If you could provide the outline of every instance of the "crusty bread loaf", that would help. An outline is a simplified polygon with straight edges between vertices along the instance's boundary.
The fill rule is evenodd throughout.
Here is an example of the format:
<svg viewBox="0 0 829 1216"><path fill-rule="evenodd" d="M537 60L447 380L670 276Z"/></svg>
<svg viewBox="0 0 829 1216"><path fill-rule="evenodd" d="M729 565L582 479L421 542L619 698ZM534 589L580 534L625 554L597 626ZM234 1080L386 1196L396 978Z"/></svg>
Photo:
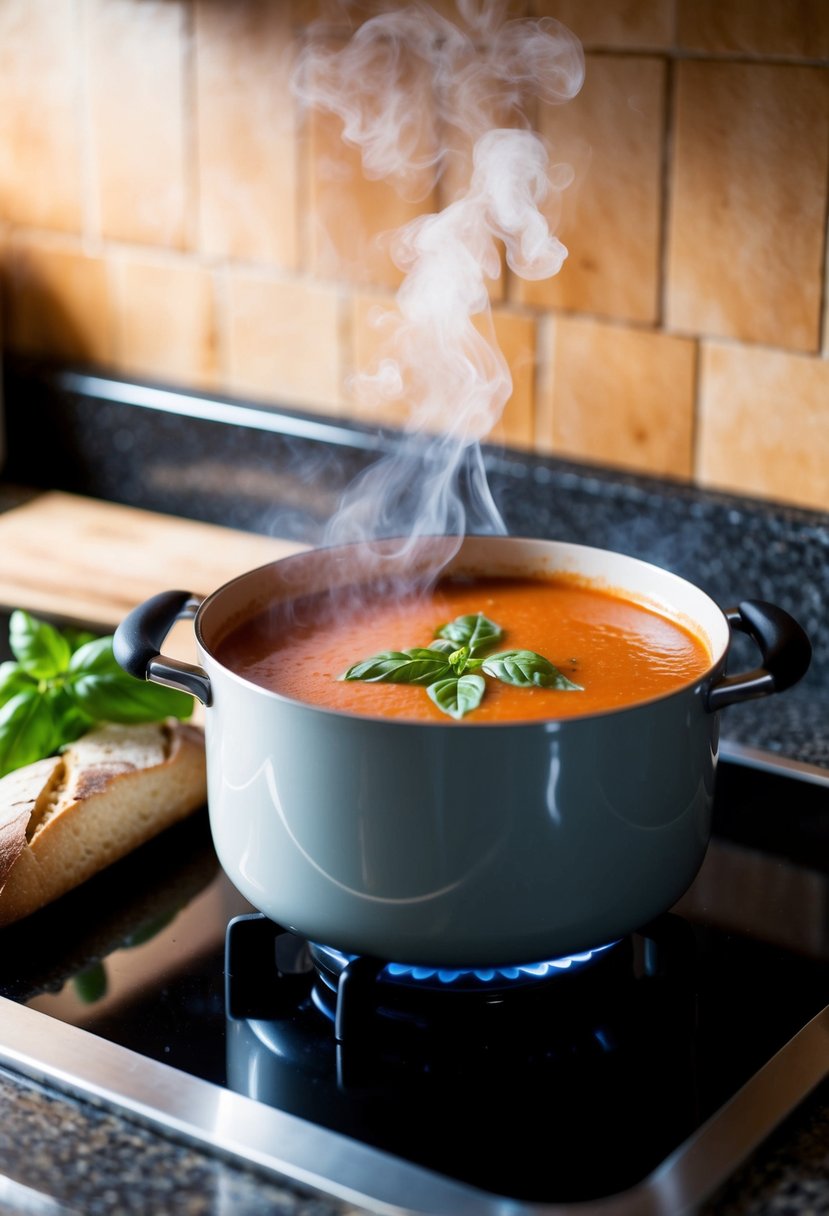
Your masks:
<svg viewBox="0 0 829 1216"><path fill-rule="evenodd" d="M99 726L72 743L58 756L38 761L0 778L0 926L16 922L74 888L203 805L206 799L206 770L203 729L171 718L162 723Z"/></svg>

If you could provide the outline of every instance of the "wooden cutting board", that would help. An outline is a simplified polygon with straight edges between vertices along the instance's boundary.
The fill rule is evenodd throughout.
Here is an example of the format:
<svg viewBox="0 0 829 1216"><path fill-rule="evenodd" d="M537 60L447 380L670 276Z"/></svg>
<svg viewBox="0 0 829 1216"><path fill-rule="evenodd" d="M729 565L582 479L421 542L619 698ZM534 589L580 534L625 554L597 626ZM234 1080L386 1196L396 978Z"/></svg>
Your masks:
<svg viewBox="0 0 829 1216"><path fill-rule="evenodd" d="M112 630L134 606L159 591L182 588L202 597L242 572L301 549L298 543L59 492L48 492L0 515L0 602L6 609L20 607L75 623L86 623Z"/></svg>

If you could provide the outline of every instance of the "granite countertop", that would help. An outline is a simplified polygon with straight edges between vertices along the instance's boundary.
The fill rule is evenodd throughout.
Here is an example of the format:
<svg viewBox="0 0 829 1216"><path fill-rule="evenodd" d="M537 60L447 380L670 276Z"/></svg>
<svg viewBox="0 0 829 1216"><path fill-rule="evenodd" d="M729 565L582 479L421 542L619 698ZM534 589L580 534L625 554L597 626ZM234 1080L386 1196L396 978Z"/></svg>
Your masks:
<svg viewBox="0 0 829 1216"><path fill-rule="evenodd" d="M782 755L819 771L829 770L829 657L825 626L829 537L829 517L507 453L492 453L489 466L491 484L512 533L557 537L618 549L671 568L700 584L723 604L741 598L768 598L795 614L812 637L816 654L808 677L787 696L730 708L724 737L736 747ZM327 450L316 454L322 497L309 491L309 479L296 477L296 450L318 440L197 421L161 411L144 411L136 427L132 405L67 390L66 381L13 379L5 392L10 425L5 486L0 487L0 509L12 508L48 487L314 544L336 487ZM0 1210L10 1212L140 1212L328 1216L360 1210L162 1134L136 1120L0 1068ZM705 1216L757 1216L778 1211L798 1216L829 1211L829 1078L758 1149L701 1210ZM54 462L41 449L36 470L28 458L33 434L49 431L56 449ZM344 452L337 476L347 481L362 458L358 449ZM15 410L15 400L26 392L26 410ZM202 489L212 476L215 494L205 496ZM280 501L265 496L265 477ZM168 460L173 439L177 460Z"/></svg>

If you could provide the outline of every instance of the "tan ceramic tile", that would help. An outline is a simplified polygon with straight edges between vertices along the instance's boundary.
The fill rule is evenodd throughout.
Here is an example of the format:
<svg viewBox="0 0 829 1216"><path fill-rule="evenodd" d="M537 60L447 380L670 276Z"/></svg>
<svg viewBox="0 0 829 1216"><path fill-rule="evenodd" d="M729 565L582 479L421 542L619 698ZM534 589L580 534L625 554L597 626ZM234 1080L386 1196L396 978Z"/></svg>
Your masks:
<svg viewBox="0 0 829 1216"><path fill-rule="evenodd" d="M509 50L517 71L527 75L526 54L516 51L514 39L498 53L500 31L515 30L515 21L505 21L510 5L467 6L482 13L475 36L442 40L435 36L445 30L444 18L436 14L423 39L412 36L409 26L402 27L394 56L388 53L389 44L382 42L382 55L370 56L368 38L343 39L332 46L339 59L355 57L345 79L355 82L352 94L355 112L363 98L358 81L376 82L392 63L391 82L403 84L402 105L391 89L377 90L386 131L402 118L402 140L420 159L439 158L440 184L436 197L427 192L426 172L405 183L402 200L391 187L388 178L367 164L363 173L351 137L357 123L351 122L345 132L349 147L342 147L340 119L316 112L310 120L310 155L312 264L319 274L346 276L359 285L396 286L400 281L400 271L388 262L386 237L419 213L440 208L467 192L471 176L471 149L477 138L492 128L526 123L525 112L533 107L540 82L528 81L523 91L504 76L504 58ZM573 74L581 74L581 49L571 40L568 45ZM333 70L323 63L315 77L324 87L336 78ZM491 298L498 298L503 292L496 279L491 284ZM401 12L385 13L391 30ZM372 244L372 235L382 234L382 249ZM412 6L390 6L410 13ZM464 25L456 9L450 14ZM502 25L491 17L500 14Z"/></svg>
<svg viewBox="0 0 829 1216"><path fill-rule="evenodd" d="M79 94L78 44L75 6L72 0L4 0L0 5L0 215L21 224L80 232L83 216L81 117Z"/></svg>
<svg viewBox="0 0 829 1216"><path fill-rule="evenodd" d="M104 237L183 248L193 216L187 214L190 192L188 184L189 163L185 142L185 89L184 66L186 4L181 0L83 0L88 43L89 85L93 151L93 170L97 183L101 227Z"/></svg>
<svg viewBox="0 0 829 1216"><path fill-rule="evenodd" d="M415 122L406 133L416 162L426 165L413 172L403 171L392 179L380 177L381 167L364 169L358 148L343 140L343 119L318 107L307 113L307 141L309 200L306 234L312 268L321 277L349 279L353 283L397 287L403 276L390 255L390 244L398 230L419 215L436 210L432 164L436 154L434 123L430 99L431 87L424 64L411 55L402 62L401 79L404 85L399 96L400 116ZM365 107L373 122L378 117L378 109L369 99ZM342 54L342 43L327 48ZM391 160L383 156L383 168L391 165Z"/></svg>
<svg viewBox="0 0 829 1216"><path fill-rule="evenodd" d="M824 307L822 343L822 352L825 357L829 357L829 307ZM829 240L827 244L824 275L824 284L829 285Z"/></svg>
<svg viewBox="0 0 829 1216"><path fill-rule="evenodd" d="M287 8L270 0L242 0L230 5L198 0L195 6L195 61L200 248L208 254L271 262L289 268L297 265L296 196L297 192L296 131L293 101L289 82L292 59L291 30Z"/></svg>
<svg viewBox="0 0 829 1216"><path fill-rule="evenodd" d="M227 275L224 285L227 350L226 387L235 393L250 395L267 402L331 412L339 409L343 393L341 365L340 303L337 288L306 282L234 272Z"/></svg>
<svg viewBox="0 0 829 1216"><path fill-rule="evenodd" d="M496 343L507 362L512 380L512 390L501 416L487 437L487 441L500 443L519 448L533 448L535 439L535 407L536 323L533 317L497 308L493 313L493 320Z"/></svg>
<svg viewBox="0 0 829 1216"><path fill-rule="evenodd" d="M349 416L368 423L394 427L406 426L431 432L443 430L442 421L436 417L415 419L412 410L413 400L424 384L419 372L425 367L427 378L431 364L419 358L420 339L414 329L406 326L402 320L393 294L359 293L352 300L350 312L350 361L346 383L347 397L345 411Z"/></svg>
<svg viewBox="0 0 829 1216"><path fill-rule="evenodd" d="M352 339L351 371L356 379L349 382L349 395L346 412L357 419L382 425L401 426L411 423L410 406L415 377L411 373L412 362L416 363L418 370L430 362L427 350L420 359L416 343L397 347L394 340L399 318L393 296L358 294L351 305ZM534 442L535 318L499 309L492 314L491 325L485 315L474 319L476 329L506 361L512 384L509 399L492 427L490 419L471 413L468 418L468 430L482 440L530 449ZM390 359L396 363L404 388L403 394L389 397L376 389L376 377L383 359ZM445 420L429 418L427 430L440 431L454 420L449 412L455 408L453 402L447 402ZM497 414L497 406L493 404L493 415Z"/></svg>
<svg viewBox="0 0 829 1216"><path fill-rule="evenodd" d="M540 426L548 429L547 436L540 428L538 445L566 457L650 474L688 478L692 470L695 343L655 332L621 328L594 321L561 318L556 321L552 355L551 400L538 402Z"/></svg>
<svg viewBox="0 0 829 1216"><path fill-rule="evenodd" d="M408 419L408 407L405 393L391 397L373 389L374 378L378 375L380 362L385 357L394 357L393 336L398 320L394 295L367 294L359 293L352 299L350 310L350 350L348 372L345 384L347 395L345 410L348 416L380 425L404 426Z"/></svg>
<svg viewBox="0 0 829 1216"><path fill-rule="evenodd" d="M490 54L483 53L479 45L470 39L459 48L440 91L438 122L441 144L440 174L437 187L438 205L440 209L469 198L476 189L475 150L481 138L494 129L518 130L535 125L538 84L529 76L522 89L515 84L508 87L498 73L505 65L490 39ZM502 300L506 292L506 266L500 241L496 241L499 255L499 275L485 279L491 302ZM581 51L569 61L575 77L581 74Z"/></svg>
<svg viewBox="0 0 829 1216"><path fill-rule="evenodd" d="M194 264L170 261L146 261L116 254L112 260L113 299L116 316L116 364L122 371L139 377L188 384L200 388L212 387L217 381L216 325L213 288L210 273Z"/></svg>
<svg viewBox="0 0 829 1216"><path fill-rule="evenodd" d="M359 152L343 144L339 119L315 111L308 120L308 154L309 208L304 218L306 242L311 270L321 278L349 280L354 283L398 286L403 276L389 256L389 240L394 231L425 210L402 200L387 182L366 180L363 174Z"/></svg>
<svg viewBox="0 0 829 1216"><path fill-rule="evenodd" d="M3 326L5 338L11 348L19 352L82 363L111 364L113 353L110 301L106 267L102 259L85 255L78 246L33 240L12 242L4 252L5 292Z"/></svg>
<svg viewBox="0 0 829 1216"><path fill-rule="evenodd" d="M530 9L535 16L555 18L573 31L587 47L602 47L646 50L669 48L672 42L673 30L673 0L530 0Z"/></svg>
<svg viewBox="0 0 829 1216"><path fill-rule="evenodd" d="M684 49L717 53L741 53L805 59L826 58L829 54L829 7L824 0L789 0L784 4L777 0L692 0L677 0L677 43Z"/></svg>
<svg viewBox="0 0 829 1216"><path fill-rule="evenodd" d="M553 161L572 165L574 180L560 195L561 219L558 224L552 210L549 221L568 250L568 257L558 274L546 280L513 283L515 298L529 303L640 321L657 320L662 180L662 137L665 101L665 68L660 59L588 55L583 90L563 107L542 107L539 130L552 147Z"/></svg>
<svg viewBox="0 0 829 1216"><path fill-rule="evenodd" d="M824 359L754 348L711 343L704 345L702 359L697 478L703 485L786 502L823 511L829 510L829 363Z"/></svg>
<svg viewBox="0 0 829 1216"><path fill-rule="evenodd" d="M667 317L671 328L809 352L818 348L827 186L827 148L829 144L829 74L811 67L684 62L679 65L667 267Z"/></svg>

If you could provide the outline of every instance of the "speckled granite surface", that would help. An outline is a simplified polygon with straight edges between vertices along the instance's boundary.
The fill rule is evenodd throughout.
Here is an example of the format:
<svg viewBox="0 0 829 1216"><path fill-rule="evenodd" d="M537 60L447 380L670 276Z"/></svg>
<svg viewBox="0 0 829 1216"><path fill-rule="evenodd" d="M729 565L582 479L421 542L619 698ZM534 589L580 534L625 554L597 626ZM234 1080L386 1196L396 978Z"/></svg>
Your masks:
<svg viewBox="0 0 829 1216"><path fill-rule="evenodd" d="M324 1216L350 1211L346 1206L276 1183L256 1172L238 1167L153 1132L90 1103L73 1100L0 1069L0 1169L7 1183L0 1180L0 1211L38 1214L81 1213L90 1216L177 1214L184 1216Z"/></svg>
<svg viewBox="0 0 829 1216"><path fill-rule="evenodd" d="M793 1216L816 1216L829 1212L829 1082L827 1081L799 1111L780 1127L737 1173L713 1195L701 1210L701 1216Z"/></svg>
<svg viewBox="0 0 829 1216"><path fill-rule="evenodd" d="M487 468L492 491L511 533L576 541L616 549L662 565L698 583L725 607L745 598L766 598L791 611L810 633L815 655L807 679L785 696L731 708L722 716L725 739L829 770L829 645L826 620L829 565L829 517L538 458L490 451ZM60 488L129 504L315 543L345 484L372 457L370 444L351 447L207 420L197 420L68 391L59 377L20 367L10 371L5 395L9 426L4 508L27 494L25 487ZM139 1124L0 1069L0 1210L10 1212L285 1214L289 1216L336 1216L350 1209L162 1136ZM827 1080L704 1206L704 1216L806 1215L829 1213L829 1084Z"/></svg>

